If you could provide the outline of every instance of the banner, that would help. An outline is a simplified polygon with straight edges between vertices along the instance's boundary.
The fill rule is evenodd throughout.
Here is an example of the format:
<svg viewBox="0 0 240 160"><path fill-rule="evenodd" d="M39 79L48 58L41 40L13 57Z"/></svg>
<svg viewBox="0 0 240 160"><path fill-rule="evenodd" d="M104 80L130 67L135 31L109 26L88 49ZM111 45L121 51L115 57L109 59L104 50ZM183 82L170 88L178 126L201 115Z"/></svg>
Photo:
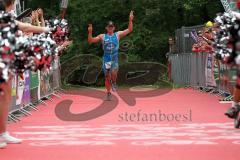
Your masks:
<svg viewBox="0 0 240 160"><path fill-rule="evenodd" d="M36 72L30 72L30 82L31 80L30 85L30 89L33 89L38 87L39 85L39 75L38 71Z"/></svg>
<svg viewBox="0 0 240 160"><path fill-rule="evenodd" d="M40 98L40 71L36 71L38 72L30 72L30 88L31 96L30 94L31 98L32 103L33 102L37 102Z"/></svg>
<svg viewBox="0 0 240 160"><path fill-rule="evenodd" d="M25 81L23 77L17 76L17 84L16 97L17 95L16 104L17 106L22 104L23 95L24 91L24 85Z"/></svg>
<svg viewBox="0 0 240 160"><path fill-rule="evenodd" d="M238 0L228 0L229 5L232 11L239 11L236 5L237 1Z"/></svg>
<svg viewBox="0 0 240 160"><path fill-rule="evenodd" d="M16 95L17 81L16 83L17 79L15 75L12 80L12 92L11 90L12 96L12 103L10 109L10 111L16 110L17 109L16 102Z"/></svg>
<svg viewBox="0 0 240 160"><path fill-rule="evenodd" d="M16 85L17 82L16 81L17 79L15 75L12 80L12 97L16 97L16 91L17 83Z"/></svg>
<svg viewBox="0 0 240 160"><path fill-rule="evenodd" d="M16 94L17 96L16 101L16 105L26 105L30 103L30 78L29 71L25 71L23 75L23 77L17 76L17 89Z"/></svg>
<svg viewBox="0 0 240 160"><path fill-rule="evenodd" d="M26 105L30 103L30 71L25 71L24 76L24 83L25 81L24 86L24 90L23 94L22 103L24 105Z"/></svg>
<svg viewBox="0 0 240 160"><path fill-rule="evenodd" d="M215 61L214 63L214 58L213 54L208 54L207 56L206 63L206 65L207 63L205 72L206 78L206 86L212 87L216 87L217 86L214 73L214 67Z"/></svg>

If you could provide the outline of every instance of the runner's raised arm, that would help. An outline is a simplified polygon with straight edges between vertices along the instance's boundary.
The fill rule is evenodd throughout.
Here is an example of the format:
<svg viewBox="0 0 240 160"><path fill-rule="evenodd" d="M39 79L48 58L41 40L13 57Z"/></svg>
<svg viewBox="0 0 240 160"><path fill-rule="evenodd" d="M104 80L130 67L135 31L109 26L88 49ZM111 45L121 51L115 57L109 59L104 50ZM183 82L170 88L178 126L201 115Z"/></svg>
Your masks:
<svg viewBox="0 0 240 160"><path fill-rule="evenodd" d="M103 37L103 34L98 35L97 37L93 37L92 35L93 29L92 24L89 24L88 31L88 42L91 43L97 43L101 41L102 41Z"/></svg>
<svg viewBox="0 0 240 160"><path fill-rule="evenodd" d="M134 13L135 12L131 11L129 17L129 24L127 29L126 30L117 32L118 34L119 39L123 38L124 37L133 31L133 25Z"/></svg>

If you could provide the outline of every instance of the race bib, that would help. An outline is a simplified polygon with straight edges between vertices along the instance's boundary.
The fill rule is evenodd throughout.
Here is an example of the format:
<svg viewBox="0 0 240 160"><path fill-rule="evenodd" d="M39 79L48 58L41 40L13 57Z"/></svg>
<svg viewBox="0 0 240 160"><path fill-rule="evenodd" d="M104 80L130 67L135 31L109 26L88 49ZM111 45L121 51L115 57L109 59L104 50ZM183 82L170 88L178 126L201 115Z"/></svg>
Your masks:
<svg viewBox="0 0 240 160"><path fill-rule="evenodd" d="M108 62L105 63L105 67L108 71L108 69L111 69L112 63L112 61Z"/></svg>

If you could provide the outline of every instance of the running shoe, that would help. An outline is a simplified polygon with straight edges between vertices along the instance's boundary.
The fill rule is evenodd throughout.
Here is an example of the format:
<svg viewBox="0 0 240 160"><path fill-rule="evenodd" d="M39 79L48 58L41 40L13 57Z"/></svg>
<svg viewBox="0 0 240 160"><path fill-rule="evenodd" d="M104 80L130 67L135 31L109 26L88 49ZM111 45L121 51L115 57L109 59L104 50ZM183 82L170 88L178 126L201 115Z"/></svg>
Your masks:
<svg viewBox="0 0 240 160"><path fill-rule="evenodd" d="M109 93L107 93L107 96L106 101L111 101L112 97L112 95L109 91Z"/></svg>
<svg viewBox="0 0 240 160"><path fill-rule="evenodd" d="M117 91L117 86L116 82L113 82L112 85L112 91L115 92Z"/></svg>
<svg viewBox="0 0 240 160"><path fill-rule="evenodd" d="M232 107L230 108L229 108L225 114L227 116L232 119L235 119L237 115L238 109L237 107Z"/></svg>
<svg viewBox="0 0 240 160"><path fill-rule="evenodd" d="M20 139L16 138L12 136L7 132L6 132L1 135L0 136L0 143L1 141L6 143L9 144L19 144L23 141Z"/></svg>

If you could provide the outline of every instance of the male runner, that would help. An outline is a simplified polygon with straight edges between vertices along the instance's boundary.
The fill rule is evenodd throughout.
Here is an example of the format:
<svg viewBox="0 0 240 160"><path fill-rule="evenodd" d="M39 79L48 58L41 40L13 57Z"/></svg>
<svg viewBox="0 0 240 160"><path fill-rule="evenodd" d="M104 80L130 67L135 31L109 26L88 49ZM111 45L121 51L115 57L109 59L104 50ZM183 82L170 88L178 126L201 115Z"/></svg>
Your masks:
<svg viewBox="0 0 240 160"><path fill-rule="evenodd" d="M121 31L115 32L115 26L113 22L109 21L106 27L107 34L101 34L96 37L92 36L93 29L92 24L89 24L88 31L88 42L91 43L95 43L102 42L103 49L104 53L103 60L103 69L105 76L105 86L107 90L107 101L111 101L111 87L113 91L116 91L116 85L117 75L119 67L118 60L119 40L127 35L133 31L133 25L134 13L135 12L131 11L129 17L129 25L127 29L123 31Z"/></svg>

